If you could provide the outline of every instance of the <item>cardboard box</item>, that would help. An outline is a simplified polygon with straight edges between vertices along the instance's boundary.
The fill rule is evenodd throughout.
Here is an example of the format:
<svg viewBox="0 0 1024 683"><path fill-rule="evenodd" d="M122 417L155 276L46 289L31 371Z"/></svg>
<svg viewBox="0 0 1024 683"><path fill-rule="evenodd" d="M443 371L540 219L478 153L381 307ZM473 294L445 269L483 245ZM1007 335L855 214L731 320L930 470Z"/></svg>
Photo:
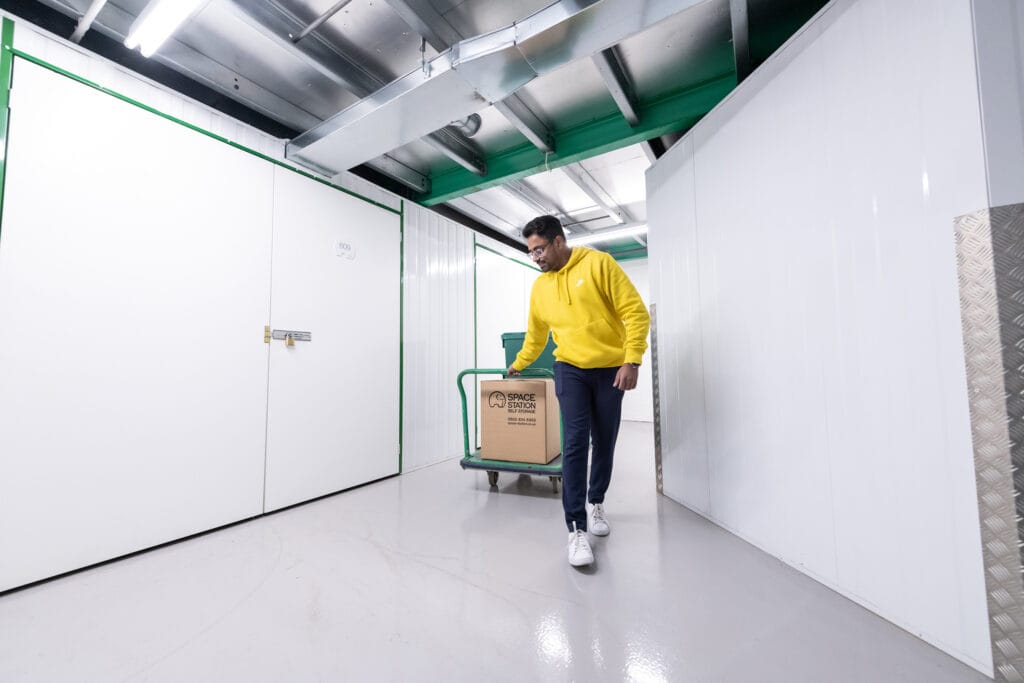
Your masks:
<svg viewBox="0 0 1024 683"><path fill-rule="evenodd" d="M481 458L486 459L545 464L555 458L561 451L559 409L553 381L549 379L506 379L481 381L480 419L481 425Z"/></svg>

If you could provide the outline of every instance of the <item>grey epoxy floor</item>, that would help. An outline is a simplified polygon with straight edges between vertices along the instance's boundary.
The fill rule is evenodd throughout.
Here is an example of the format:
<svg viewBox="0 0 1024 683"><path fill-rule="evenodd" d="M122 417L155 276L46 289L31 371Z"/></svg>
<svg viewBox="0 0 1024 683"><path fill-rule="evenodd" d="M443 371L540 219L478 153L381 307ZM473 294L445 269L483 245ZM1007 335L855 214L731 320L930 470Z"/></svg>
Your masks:
<svg viewBox="0 0 1024 683"><path fill-rule="evenodd" d="M0 597L0 681L218 681L652 681L919 682L990 680L654 492L653 439L650 424L624 423L613 485L606 502L613 534L595 543L596 567L582 572L567 565L560 503L547 480L502 476L497 492L489 490L485 474L461 471L456 460Z"/></svg>

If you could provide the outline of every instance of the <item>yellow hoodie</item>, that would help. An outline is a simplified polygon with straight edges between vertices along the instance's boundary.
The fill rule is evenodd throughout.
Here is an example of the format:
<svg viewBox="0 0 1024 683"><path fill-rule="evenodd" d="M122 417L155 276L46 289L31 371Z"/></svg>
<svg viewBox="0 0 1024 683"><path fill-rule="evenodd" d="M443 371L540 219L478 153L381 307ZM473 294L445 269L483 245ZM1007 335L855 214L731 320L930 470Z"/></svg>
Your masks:
<svg viewBox="0 0 1024 683"><path fill-rule="evenodd" d="M625 363L640 363L647 346L646 340L650 322L649 313L639 294L622 269L609 254L582 247L574 247L568 262L559 270L543 273L537 277L531 292L528 327L523 347L513 363L515 369L522 370L536 360L546 345L549 329L557 347L554 355L557 360L582 368L604 368L621 366Z"/></svg>

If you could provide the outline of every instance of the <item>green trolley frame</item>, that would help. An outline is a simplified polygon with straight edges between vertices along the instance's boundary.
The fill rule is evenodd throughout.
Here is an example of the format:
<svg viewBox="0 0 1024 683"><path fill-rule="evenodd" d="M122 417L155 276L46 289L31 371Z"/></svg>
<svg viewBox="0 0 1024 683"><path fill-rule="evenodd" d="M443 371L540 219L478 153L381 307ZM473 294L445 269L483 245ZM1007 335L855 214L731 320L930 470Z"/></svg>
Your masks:
<svg viewBox="0 0 1024 683"><path fill-rule="evenodd" d="M547 464L540 464L484 459L480 457L480 449L470 449L467 398L463 380L468 375L500 375L504 377L508 371L504 368L470 368L458 373L457 384L461 398L464 446L464 456L460 462L461 469L483 470L487 472L489 485L496 488L499 472L505 472L549 477L554 492L558 493L562 475L562 458L561 453ZM534 377L553 378L555 374L551 370L536 368L527 368L519 375L525 378Z"/></svg>

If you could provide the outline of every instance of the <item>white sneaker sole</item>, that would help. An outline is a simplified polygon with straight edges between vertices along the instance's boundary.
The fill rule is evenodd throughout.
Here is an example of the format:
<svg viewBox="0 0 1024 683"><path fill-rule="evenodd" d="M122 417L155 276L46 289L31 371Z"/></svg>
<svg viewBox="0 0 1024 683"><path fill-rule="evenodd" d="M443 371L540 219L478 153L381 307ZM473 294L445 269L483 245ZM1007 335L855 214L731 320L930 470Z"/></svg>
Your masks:
<svg viewBox="0 0 1024 683"><path fill-rule="evenodd" d="M595 536L602 537L608 536L610 533L610 527L606 527L602 529L591 528L590 533Z"/></svg>
<svg viewBox="0 0 1024 683"><path fill-rule="evenodd" d="M569 558L569 564L574 567L578 567L587 566L594 563L593 556L589 558Z"/></svg>

